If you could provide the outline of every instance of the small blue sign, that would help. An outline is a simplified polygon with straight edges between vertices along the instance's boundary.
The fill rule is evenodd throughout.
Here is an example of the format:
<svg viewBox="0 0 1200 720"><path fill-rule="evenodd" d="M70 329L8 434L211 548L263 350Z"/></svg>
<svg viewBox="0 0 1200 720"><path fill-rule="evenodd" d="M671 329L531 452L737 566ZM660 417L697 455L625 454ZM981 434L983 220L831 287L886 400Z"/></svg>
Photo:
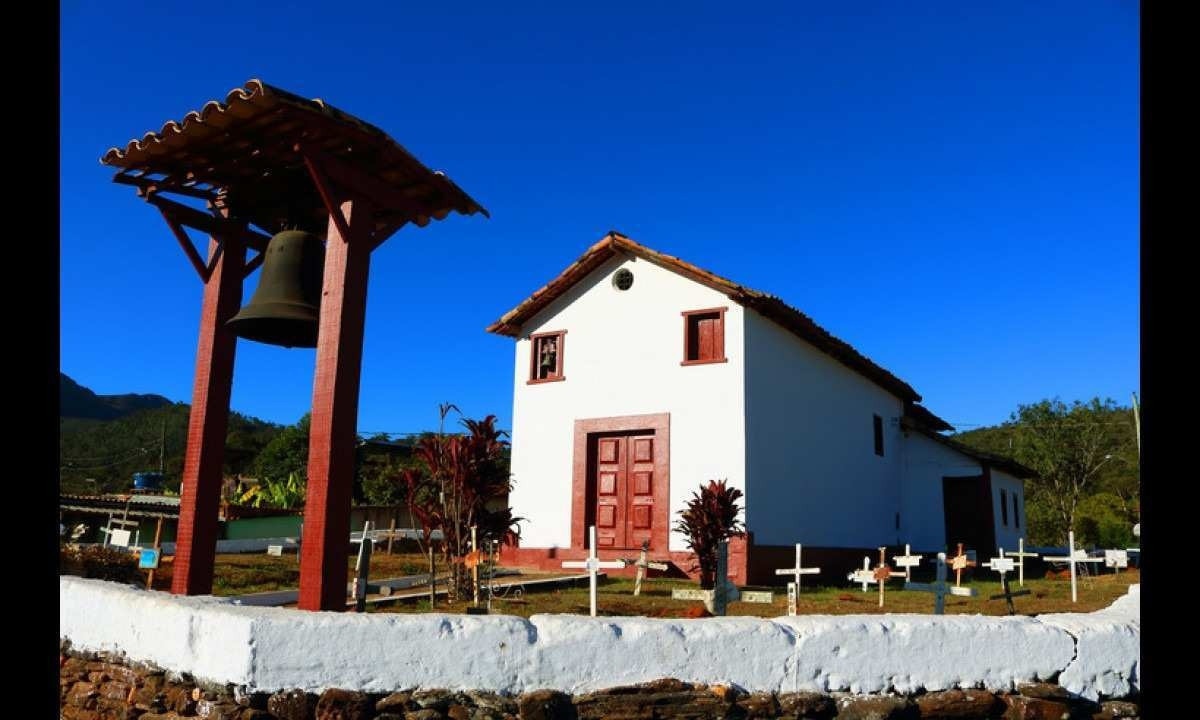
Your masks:
<svg viewBox="0 0 1200 720"><path fill-rule="evenodd" d="M156 569L159 567L160 549L154 548L141 550L139 558L139 569Z"/></svg>

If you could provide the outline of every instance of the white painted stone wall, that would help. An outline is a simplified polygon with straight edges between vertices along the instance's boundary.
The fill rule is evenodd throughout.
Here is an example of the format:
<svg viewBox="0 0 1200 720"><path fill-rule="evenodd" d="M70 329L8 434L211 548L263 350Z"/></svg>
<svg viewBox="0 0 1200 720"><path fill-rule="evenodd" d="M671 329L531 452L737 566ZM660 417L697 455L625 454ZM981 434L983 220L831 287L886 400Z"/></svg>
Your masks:
<svg viewBox="0 0 1200 720"><path fill-rule="evenodd" d="M511 467L515 486L509 500L515 514L529 519L522 526L522 547L571 547L570 535L574 422L579 419L670 413L670 516L672 525L694 490L709 479L727 479L730 486L745 490L742 308L722 294L644 260L613 258L528 322L516 343ZM726 362L683 367L683 311L727 306L724 322ZM563 361L564 381L529 385L530 334L566 330ZM611 285L612 274L623 266L634 272L634 283L628 291L618 291ZM669 550L686 551L685 538L672 532Z"/></svg>
<svg viewBox="0 0 1200 720"><path fill-rule="evenodd" d="M895 527L895 514L900 508L901 434L898 423L904 405L901 400L755 311L745 312L746 341L747 525L755 534L755 544L866 547L902 542ZM884 456L874 453L873 414L883 418Z"/></svg>
<svg viewBox="0 0 1200 720"><path fill-rule="evenodd" d="M692 682L734 684L749 691L902 692L978 687L999 691L1014 689L1016 683L1054 678L1071 692L1088 697L1123 695L1137 687L1140 652L1140 609L1138 585L1108 609L1092 613L1028 617L942 616L903 614L682 620L536 615L529 620L508 616L312 613L291 609L242 607L216 597L181 597L100 581L60 576L60 635L78 649L118 651L134 662L146 662L207 681L239 685L248 691L337 688L378 692L407 688L480 689L514 694L544 687L575 693L669 677Z"/></svg>
<svg viewBox="0 0 1200 720"><path fill-rule="evenodd" d="M1017 550L1019 538L1025 537L1027 532L1025 513L1024 485L1022 480L993 468L991 474L994 522L998 547L1013 551ZM1001 489L1006 491L1005 501L1007 505L1007 524L999 506ZM1012 499L1014 494L1018 497L1019 518L1014 516Z"/></svg>

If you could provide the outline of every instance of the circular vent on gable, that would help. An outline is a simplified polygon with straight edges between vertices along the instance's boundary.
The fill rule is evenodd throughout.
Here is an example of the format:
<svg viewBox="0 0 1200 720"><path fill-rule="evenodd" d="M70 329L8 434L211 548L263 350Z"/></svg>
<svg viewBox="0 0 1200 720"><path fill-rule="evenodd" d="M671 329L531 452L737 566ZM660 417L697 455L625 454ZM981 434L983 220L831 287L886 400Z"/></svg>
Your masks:
<svg viewBox="0 0 1200 720"><path fill-rule="evenodd" d="M613 287L621 291L627 290L632 286L634 278L632 272L625 268L621 268L613 275Z"/></svg>

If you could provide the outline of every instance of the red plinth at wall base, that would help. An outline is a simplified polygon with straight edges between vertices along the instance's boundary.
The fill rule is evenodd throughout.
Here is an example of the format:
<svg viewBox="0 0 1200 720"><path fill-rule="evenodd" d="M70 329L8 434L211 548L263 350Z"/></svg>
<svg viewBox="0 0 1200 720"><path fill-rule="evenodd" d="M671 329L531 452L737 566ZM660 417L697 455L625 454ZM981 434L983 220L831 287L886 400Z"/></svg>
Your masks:
<svg viewBox="0 0 1200 720"><path fill-rule="evenodd" d="M350 530L349 522L354 466L361 362L367 286L373 220L370 207L359 201L341 203L341 212L346 218L350 237L343 237L332 217L329 224L317 347L309 446L307 493L300 560L299 608L307 610L345 610L347 595L347 568Z"/></svg>
<svg viewBox="0 0 1200 720"><path fill-rule="evenodd" d="M171 592L186 595L209 594L212 589L218 522L218 513L236 345L236 337L226 329L225 322L239 311L242 299L246 247L238 237L224 238L224 246L205 284L196 361L196 368L181 484L181 498ZM209 265L219 245L215 239L209 239Z"/></svg>

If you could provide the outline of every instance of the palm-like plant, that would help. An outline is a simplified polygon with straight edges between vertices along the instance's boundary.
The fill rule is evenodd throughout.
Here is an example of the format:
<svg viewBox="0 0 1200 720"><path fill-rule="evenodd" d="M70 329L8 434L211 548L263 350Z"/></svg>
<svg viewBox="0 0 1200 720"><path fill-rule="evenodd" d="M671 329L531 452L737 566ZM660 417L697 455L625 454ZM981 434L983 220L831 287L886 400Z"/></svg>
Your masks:
<svg viewBox="0 0 1200 720"><path fill-rule="evenodd" d="M306 496L306 485L299 477L297 473L293 472L283 481L268 479L247 491L240 498L241 504L249 504L255 507L272 507L286 509L294 508L303 504Z"/></svg>
<svg viewBox="0 0 1200 720"><path fill-rule="evenodd" d="M673 529L688 538L688 548L695 553L699 567L701 587L706 589L715 587L716 559L717 546L720 541L742 534L741 522L737 519L741 509L736 501L743 496L741 489L726 487L726 480L710 480L706 485L702 484L699 492L694 492L685 509L679 511L680 519Z"/></svg>

